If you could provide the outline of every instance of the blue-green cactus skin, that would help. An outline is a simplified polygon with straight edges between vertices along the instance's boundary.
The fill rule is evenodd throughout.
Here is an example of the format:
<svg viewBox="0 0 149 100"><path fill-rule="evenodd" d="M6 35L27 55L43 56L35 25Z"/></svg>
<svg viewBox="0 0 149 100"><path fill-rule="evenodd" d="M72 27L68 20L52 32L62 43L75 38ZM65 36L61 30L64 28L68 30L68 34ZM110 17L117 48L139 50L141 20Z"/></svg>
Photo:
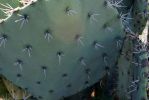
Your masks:
<svg viewBox="0 0 149 100"><path fill-rule="evenodd" d="M0 62L1 72L6 78L22 88L25 89L40 100L58 100L61 98L72 95L96 83L99 79L103 77L107 71L106 68L113 69L119 57L123 42L126 35L124 31L130 31L129 28L134 30L131 25L127 25L133 20L128 18L129 17L133 17L131 13L131 7L127 12L127 16L124 9L120 10L118 6L122 6L122 8L125 8L125 6L130 6L133 0L127 5L128 0L121 0L121 2L116 1L104 0L39 0L26 7L23 9L18 9L14 11L11 17L6 20L2 21L0 25Z"/></svg>

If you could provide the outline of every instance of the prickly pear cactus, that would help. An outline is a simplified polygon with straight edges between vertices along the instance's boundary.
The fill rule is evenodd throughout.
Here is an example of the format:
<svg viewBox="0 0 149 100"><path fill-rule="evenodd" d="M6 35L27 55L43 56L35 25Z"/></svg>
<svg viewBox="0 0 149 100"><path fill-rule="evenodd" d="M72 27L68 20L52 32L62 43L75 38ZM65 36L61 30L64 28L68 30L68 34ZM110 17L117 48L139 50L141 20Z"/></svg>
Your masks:
<svg viewBox="0 0 149 100"><path fill-rule="evenodd" d="M75 0L21 0L27 3L22 7L20 7L11 11L11 17L1 20L0 27L0 68L1 68L0 73L5 76L8 80L12 81L15 85L19 86L27 91L39 99L46 100L58 100L76 93L95 83L104 76L107 71L106 69L112 69L116 62L119 57L125 35L125 31L130 32L131 29L136 31L136 29L132 27L131 22L136 19L133 15L133 10L135 5L134 0L119 0ZM145 23L144 19L140 19L142 23ZM27 96L22 99L26 100ZM16 96L12 98L17 99ZM141 29L137 31L141 32ZM140 1L145 2L144 0Z"/></svg>

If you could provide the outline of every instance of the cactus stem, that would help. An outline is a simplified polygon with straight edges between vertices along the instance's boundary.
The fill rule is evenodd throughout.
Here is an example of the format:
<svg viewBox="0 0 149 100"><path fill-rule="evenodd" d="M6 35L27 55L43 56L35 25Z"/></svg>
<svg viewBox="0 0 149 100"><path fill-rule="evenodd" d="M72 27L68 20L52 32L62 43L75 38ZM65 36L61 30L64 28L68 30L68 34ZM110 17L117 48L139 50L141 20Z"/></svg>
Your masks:
<svg viewBox="0 0 149 100"><path fill-rule="evenodd" d="M21 21L21 23L20 28L22 28L24 24L28 23L29 16L26 14L23 15L19 14L17 15L21 18L17 20L14 21L17 23Z"/></svg>

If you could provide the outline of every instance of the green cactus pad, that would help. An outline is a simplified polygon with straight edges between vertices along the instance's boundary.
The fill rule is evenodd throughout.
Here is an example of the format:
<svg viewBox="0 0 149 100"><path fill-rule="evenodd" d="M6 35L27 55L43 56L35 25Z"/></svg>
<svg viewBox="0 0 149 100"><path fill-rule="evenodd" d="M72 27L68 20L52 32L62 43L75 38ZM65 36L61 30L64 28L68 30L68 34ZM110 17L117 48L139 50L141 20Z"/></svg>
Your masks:
<svg viewBox="0 0 149 100"><path fill-rule="evenodd" d="M105 75L106 69L108 66L111 70L117 61L119 53L120 54L119 50L121 49L123 41L125 34L124 29L129 22L132 22L128 18L124 19L122 18L125 14L123 10L119 10L110 5L113 3L117 3L119 1L115 1L95 0L39 0L34 2L29 6L22 9L22 8L15 10L12 16L6 20L2 21L0 25L0 68L2 69L0 72L2 74L9 80L15 84L26 90L39 99L46 100L58 100L61 98L72 95L92 85L97 82ZM118 3L118 6L123 6L127 0L125 0ZM130 15L128 14L131 18L131 12Z"/></svg>
<svg viewBox="0 0 149 100"><path fill-rule="evenodd" d="M4 36L8 36L6 44L2 43L1 48L1 55L3 60L1 63L2 69L2 74L14 83L24 88L28 88L28 91L40 99L41 97L46 100L49 98L57 99L63 96L68 96L81 90L86 87L85 81L89 81L88 85L91 85L96 82L104 75L105 67L104 63L103 58L108 58L108 64L113 65L116 60L117 54L118 56L117 50L115 37L124 35L121 28L120 21L117 17L117 11L112 9L107 8L103 5L104 1L95 1L91 3L88 1L64 1L66 0L59 1L39 1L23 10L19 11L11 16L7 21L1 24L1 32ZM26 18L23 20L19 21L21 18ZM106 56L101 56L106 53ZM94 7L91 5L95 5ZM16 66L14 66L14 62Z"/></svg>

